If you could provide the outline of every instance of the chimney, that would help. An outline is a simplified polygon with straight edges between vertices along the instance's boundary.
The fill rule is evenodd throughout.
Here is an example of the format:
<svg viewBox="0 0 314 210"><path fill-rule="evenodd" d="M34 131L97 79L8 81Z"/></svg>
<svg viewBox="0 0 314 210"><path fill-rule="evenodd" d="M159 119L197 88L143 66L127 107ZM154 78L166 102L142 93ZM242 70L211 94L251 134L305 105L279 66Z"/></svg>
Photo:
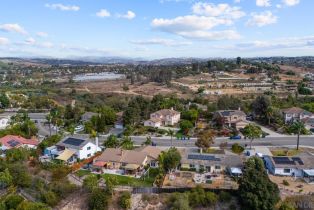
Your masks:
<svg viewBox="0 0 314 210"><path fill-rule="evenodd" d="M171 110L173 110L173 107L171 107Z"/></svg>
<svg viewBox="0 0 314 210"><path fill-rule="evenodd" d="M241 111L241 107L239 107L238 110Z"/></svg>
<svg viewBox="0 0 314 210"><path fill-rule="evenodd" d="M123 155L123 149L120 149L121 155L122 157Z"/></svg>

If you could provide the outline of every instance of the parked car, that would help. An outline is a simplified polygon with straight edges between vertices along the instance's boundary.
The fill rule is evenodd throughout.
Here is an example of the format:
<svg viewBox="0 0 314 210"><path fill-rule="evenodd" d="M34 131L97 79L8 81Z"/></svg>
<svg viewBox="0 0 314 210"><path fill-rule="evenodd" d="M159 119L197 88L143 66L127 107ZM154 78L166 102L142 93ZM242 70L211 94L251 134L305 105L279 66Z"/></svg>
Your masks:
<svg viewBox="0 0 314 210"><path fill-rule="evenodd" d="M239 135L235 135L237 136L230 136L229 139L232 140L240 140L242 137Z"/></svg>

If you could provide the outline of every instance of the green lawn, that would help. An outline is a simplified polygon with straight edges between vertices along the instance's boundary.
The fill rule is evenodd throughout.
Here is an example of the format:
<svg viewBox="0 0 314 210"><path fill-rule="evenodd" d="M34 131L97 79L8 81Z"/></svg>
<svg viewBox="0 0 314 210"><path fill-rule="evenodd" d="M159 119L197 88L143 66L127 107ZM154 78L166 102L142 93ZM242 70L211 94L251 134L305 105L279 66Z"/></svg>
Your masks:
<svg viewBox="0 0 314 210"><path fill-rule="evenodd" d="M79 170L75 172L75 175L79 177L82 177L91 173L89 170Z"/></svg>
<svg viewBox="0 0 314 210"><path fill-rule="evenodd" d="M136 187L150 187L152 186L154 181L157 174L155 173L156 172L151 170L153 169L150 169L151 171L150 175L144 179L142 178L136 178L125 176L109 174L104 174L102 175L105 179L109 177L114 177L117 179L118 185L120 185L124 186L124 185Z"/></svg>
<svg viewBox="0 0 314 210"><path fill-rule="evenodd" d="M293 156L297 155L301 152L300 150L292 149L286 150L288 149L275 149L277 150L272 150L271 153L275 156Z"/></svg>

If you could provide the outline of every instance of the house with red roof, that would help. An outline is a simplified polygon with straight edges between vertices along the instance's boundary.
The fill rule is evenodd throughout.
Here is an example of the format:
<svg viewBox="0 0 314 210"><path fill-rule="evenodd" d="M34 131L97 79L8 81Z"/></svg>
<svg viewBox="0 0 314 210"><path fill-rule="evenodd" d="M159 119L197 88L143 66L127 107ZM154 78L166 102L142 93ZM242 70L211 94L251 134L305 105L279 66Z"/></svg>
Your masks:
<svg viewBox="0 0 314 210"><path fill-rule="evenodd" d="M27 139L23 137L19 136L11 135L7 135L1 138L0 137L0 142L2 149L3 150L4 150L21 147L30 148L36 148L39 143L40 142L36 139Z"/></svg>

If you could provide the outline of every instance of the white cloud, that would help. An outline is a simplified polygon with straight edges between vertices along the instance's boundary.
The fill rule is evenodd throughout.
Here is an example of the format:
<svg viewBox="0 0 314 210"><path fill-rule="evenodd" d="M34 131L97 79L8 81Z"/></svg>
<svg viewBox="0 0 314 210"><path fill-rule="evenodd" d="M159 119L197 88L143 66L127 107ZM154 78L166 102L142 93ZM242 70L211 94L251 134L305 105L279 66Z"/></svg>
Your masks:
<svg viewBox="0 0 314 210"><path fill-rule="evenodd" d="M277 4L276 7L276 8L281 9L282 7L282 5L281 4Z"/></svg>
<svg viewBox="0 0 314 210"><path fill-rule="evenodd" d="M240 7L233 7L227 4L220 4L214 5L216 4L199 2L197 3L196 3L192 6L192 10L194 14L199 15L213 17L223 17L233 19L238 19L244 16L245 16L245 12L242 11Z"/></svg>
<svg viewBox="0 0 314 210"><path fill-rule="evenodd" d="M180 16L173 19L169 19L157 18L153 19L152 24L151 24L153 28L163 31L170 32L180 32L198 30L207 30L211 29L216 26L221 25L231 25L233 22L230 20L226 19L222 19L214 17L199 16L193 15L189 15L187 16Z"/></svg>
<svg viewBox="0 0 314 210"><path fill-rule="evenodd" d="M48 48L53 48L54 46L54 44L50 42L42 42L44 43L39 43L38 45L39 47Z"/></svg>
<svg viewBox="0 0 314 210"><path fill-rule="evenodd" d="M256 26L260 27L276 23L278 18L276 17L278 16L274 16L271 11L264 11L266 12L256 13L251 13L251 19L248 20L246 24L249 26Z"/></svg>
<svg viewBox="0 0 314 210"><path fill-rule="evenodd" d="M285 4L287 6L294 6L300 3L300 0L282 0L283 4Z"/></svg>
<svg viewBox="0 0 314 210"><path fill-rule="evenodd" d="M256 0L256 5L260 7L270 7L271 5L270 0Z"/></svg>
<svg viewBox="0 0 314 210"><path fill-rule="evenodd" d="M25 44L29 45L33 45L37 42L36 41L34 38L30 37L25 40Z"/></svg>
<svg viewBox="0 0 314 210"><path fill-rule="evenodd" d="M15 24L6 24L0 25L0 29L1 31L10 32L14 32L25 35L26 34L27 34L26 30L21 26L19 24L13 23Z"/></svg>
<svg viewBox="0 0 314 210"><path fill-rule="evenodd" d="M186 31L178 32L177 34L183 37L188 38L206 41L229 40L233 40L242 38L241 37L241 35L237 32L233 30L214 31L206 31L198 30L196 31Z"/></svg>
<svg viewBox="0 0 314 210"><path fill-rule="evenodd" d="M7 45L9 43L9 39L8 39L4 37L0 37L0 45Z"/></svg>
<svg viewBox="0 0 314 210"><path fill-rule="evenodd" d="M40 37L48 37L48 33L44 32L37 32L36 35Z"/></svg>
<svg viewBox="0 0 314 210"><path fill-rule="evenodd" d="M234 0L234 3L240 3L242 1L240 0Z"/></svg>
<svg viewBox="0 0 314 210"><path fill-rule="evenodd" d="M57 4L45 4L45 7L56 10L67 11L79 11L80 9L80 7L75 5L71 5Z"/></svg>
<svg viewBox="0 0 314 210"><path fill-rule="evenodd" d="M303 48L314 47L314 36L306 36L304 37L292 37L280 38L272 40L263 41L259 40L237 44L234 47L233 45L234 49L243 50L257 50L255 49L264 50L280 49L293 48Z"/></svg>
<svg viewBox="0 0 314 210"><path fill-rule="evenodd" d="M190 42L182 42L170 39L152 38L154 39L140 40L134 40L130 41L131 43L139 45L155 45L172 46L170 47L177 46L184 46L193 44Z"/></svg>
<svg viewBox="0 0 314 210"><path fill-rule="evenodd" d="M96 13L96 16L103 18L106 17L110 17L111 16L110 12L105 9L101 9L100 11Z"/></svg>
<svg viewBox="0 0 314 210"><path fill-rule="evenodd" d="M130 20L136 17L136 14L132 11L129 10L129 12L128 10L126 14L118 14L117 17L121 18L125 18Z"/></svg>

